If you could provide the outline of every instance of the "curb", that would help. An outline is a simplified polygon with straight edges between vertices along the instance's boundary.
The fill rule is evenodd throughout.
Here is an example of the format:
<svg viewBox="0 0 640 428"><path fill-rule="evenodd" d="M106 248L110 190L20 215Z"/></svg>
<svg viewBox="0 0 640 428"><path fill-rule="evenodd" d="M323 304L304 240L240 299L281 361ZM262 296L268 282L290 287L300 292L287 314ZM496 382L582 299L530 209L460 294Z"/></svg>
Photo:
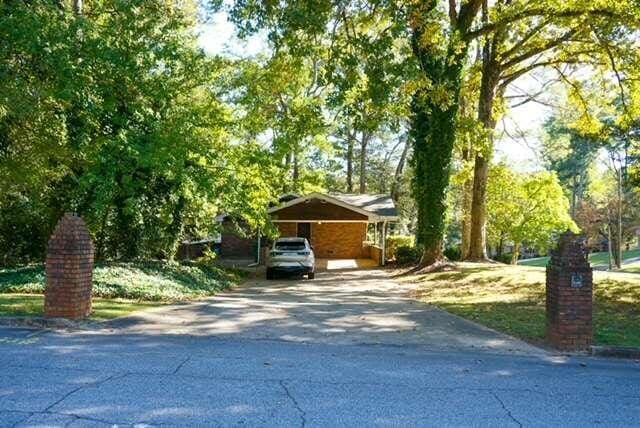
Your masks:
<svg viewBox="0 0 640 428"><path fill-rule="evenodd" d="M591 346L591 355L601 357L609 357L627 359L640 359L640 348L632 347L618 347L596 346Z"/></svg>

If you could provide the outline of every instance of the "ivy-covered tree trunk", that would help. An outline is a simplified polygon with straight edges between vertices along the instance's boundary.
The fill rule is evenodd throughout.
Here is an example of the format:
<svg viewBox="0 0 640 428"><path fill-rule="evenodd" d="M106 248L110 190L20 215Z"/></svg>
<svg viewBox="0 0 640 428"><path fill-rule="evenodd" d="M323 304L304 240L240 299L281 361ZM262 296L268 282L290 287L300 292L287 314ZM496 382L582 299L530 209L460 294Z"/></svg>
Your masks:
<svg viewBox="0 0 640 428"><path fill-rule="evenodd" d="M459 98L462 82L462 72L466 59L469 43L464 37L471 26L480 8L482 0L471 0L463 4L457 13L454 8L450 8L451 27L447 42L447 48L443 51L437 48L437 44L430 40L432 28L428 24L430 15L436 12L439 3L435 0L420 2L412 27L412 48L425 81L429 83L429 89L421 89L415 93L411 108L412 112L411 132L414 152L413 159L415 171L413 185L414 198L416 202L418 222L416 242L424 248L419 266L428 266L444 260L443 247L446 210L446 193L449 186L451 163L456 134L459 106Z"/></svg>
<svg viewBox="0 0 640 428"><path fill-rule="evenodd" d="M413 115L412 129L415 171L413 189L417 207L418 220L417 237L417 243L423 247L424 251L420 264L424 266L438 262L444 259L443 251L446 205L446 192L449 185L450 170L457 118L457 101L443 110L440 105L431 102L424 94L417 94L412 105ZM438 81L451 87L457 97L460 80L460 69L451 69L444 75Z"/></svg>

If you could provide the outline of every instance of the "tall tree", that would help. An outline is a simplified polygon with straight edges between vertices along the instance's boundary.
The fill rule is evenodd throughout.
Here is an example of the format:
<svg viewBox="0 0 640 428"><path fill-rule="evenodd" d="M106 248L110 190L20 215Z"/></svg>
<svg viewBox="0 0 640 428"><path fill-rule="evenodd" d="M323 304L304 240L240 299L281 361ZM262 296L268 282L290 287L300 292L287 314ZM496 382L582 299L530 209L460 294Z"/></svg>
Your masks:
<svg viewBox="0 0 640 428"><path fill-rule="evenodd" d="M489 150L480 151L475 154L471 219L470 244L468 258L476 260L486 259L486 194L489 165L492 152L492 141L497 117L496 104L501 105L502 98L509 85L532 71L543 67L557 69L559 74L564 77L559 67L568 64L602 64L605 53L598 42L597 33L614 33L640 24L637 7L631 2L619 2L605 1L593 2L571 1L561 3L549 2L530 2L499 0L489 9L486 2L483 14L483 26L480 32L485 32L482 49L482 75L478 106L478 120L485 126Z"/></svg>
<svg viewBox="0 0 640 428"><path fill-rule="evenodd" d="M213 217L221 210L244 215L255 226L266 223L266 207L273 194L267 179L271 174L269 158L258 144L230 144L230 113L219 97L224 64L203 54L195 37L197 3L189 1L175 3L162 0L105 0L85 3L80 18L70 2L41 1L0 3L0 137L0 232L7 233L17 228L37 231L37 245L12 245L16 233L0 236L1 253L8 247L13 259L39 260L49 234L62 213L71 210L83 215L96 239L97 256L105 258L172 257L179 241L190 236L208 234L214 231Z"/></svg>
<svg viewBox="0 0 640 428"><path fill-rule="evenodd" d="M565 123L561 117L551 117L544 125L546 136L544 140L543 153L548 169L555 171L562 185L569 195L571 216L575 219L577 208L586 196L589 186L590 173L596 159L601 144L596 139L581 135Z"/></svg>
<svg viewBox="0 0 640 428"><path fill-rule="evenodd" d="M524 243L541 251L546 251L551 247L554 236L569 229L576 231L577 227L570 217L568 211L568 201L554 173L545 172L531 175L521 175L510 170L506 165L502 164L493 168L488 190L489 212L489 224L490 236L499 249L507 241L513 244L513 249L511 263L516 265L521 248Z"/></svg>

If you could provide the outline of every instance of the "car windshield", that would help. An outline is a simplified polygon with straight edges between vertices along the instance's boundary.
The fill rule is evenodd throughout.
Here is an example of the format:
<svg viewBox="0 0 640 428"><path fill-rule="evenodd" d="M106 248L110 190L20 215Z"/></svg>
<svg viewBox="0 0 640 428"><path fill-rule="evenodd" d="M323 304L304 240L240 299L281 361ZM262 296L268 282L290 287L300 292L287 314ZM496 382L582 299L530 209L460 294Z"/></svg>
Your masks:
<svg viewBox="0 0 640 428"><path fill-rule="evenodd" d="M280 242L276 242L275 247L276 250L283 251L303 251L306 249L305 245L303 241L294 241L286 242L288 241L284 241Z"/></svg>

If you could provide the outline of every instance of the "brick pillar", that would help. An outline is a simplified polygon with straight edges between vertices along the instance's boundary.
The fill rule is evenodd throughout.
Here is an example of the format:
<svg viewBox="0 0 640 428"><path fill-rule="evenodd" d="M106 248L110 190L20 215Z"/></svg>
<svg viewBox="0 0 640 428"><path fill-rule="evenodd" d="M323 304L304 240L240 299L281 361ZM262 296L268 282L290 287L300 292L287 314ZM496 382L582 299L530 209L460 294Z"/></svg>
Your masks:
<svg viewBox="0 0 640 428"><path fill-rule="evenodd" d="M67 214L59 221L53 234L49 241L46 260L46 271L47 283L45 291L45 316L75 319L87 317L91 311L92 276L94 251L90 236L85 224L81 218L71 214Z"/></svg>
<svg viewBox="0 0 640 428"><path fill-rule="evenodd" d="M592 269L588 261L588 252L586 246L585 239L570 232L566 232L560 237L557 249L553 251L546 269L546 301L547 339L552 346L558 349L568 351L589 351L593 338L592 318L593 304L593 280Z"/></svg>

